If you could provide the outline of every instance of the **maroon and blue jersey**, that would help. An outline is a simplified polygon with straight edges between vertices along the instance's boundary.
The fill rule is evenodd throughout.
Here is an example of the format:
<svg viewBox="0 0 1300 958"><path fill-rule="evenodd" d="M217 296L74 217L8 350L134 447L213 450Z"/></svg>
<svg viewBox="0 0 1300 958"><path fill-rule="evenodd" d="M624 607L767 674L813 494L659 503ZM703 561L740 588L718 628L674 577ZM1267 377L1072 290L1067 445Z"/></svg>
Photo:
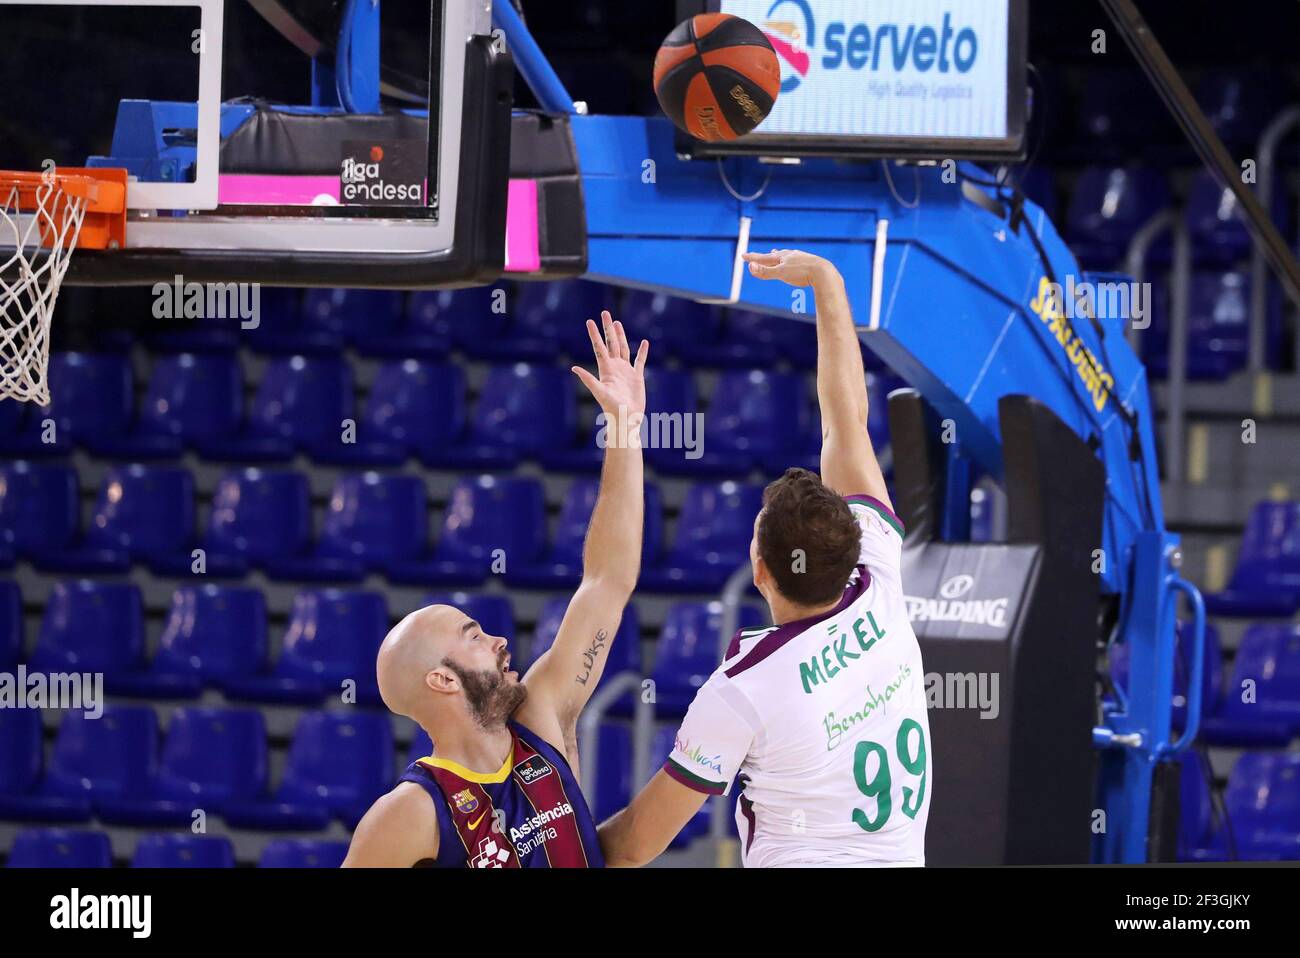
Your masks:
<svg viewBox="0 0 1300 958"><path fill-rule="evenodd" d="M506 868L531 867L604 867L594 821L571 769L556 749L522 725L511 722L512 749L497 773L478 773L435 755L412 762L399 780L421 785L432 797L438 816L439 848L437 859L420 863L437 867Z"/></svg>

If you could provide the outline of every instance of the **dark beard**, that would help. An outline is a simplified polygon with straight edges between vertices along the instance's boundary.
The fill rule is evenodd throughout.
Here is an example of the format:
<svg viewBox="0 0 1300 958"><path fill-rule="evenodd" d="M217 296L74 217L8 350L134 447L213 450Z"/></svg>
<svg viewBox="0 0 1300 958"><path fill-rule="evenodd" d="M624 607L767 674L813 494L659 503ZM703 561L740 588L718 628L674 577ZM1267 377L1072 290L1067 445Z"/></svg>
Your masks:
<svg viewBox="0 0 1300 958"><path fill-rule="evenodd" d="M527 697L527 688L521 684L508 684L504 675L498 670L467 670L448 658L443 662L461 681L469 708L477 724L485 730L495 730L502 727L509 718Z"/></svg>

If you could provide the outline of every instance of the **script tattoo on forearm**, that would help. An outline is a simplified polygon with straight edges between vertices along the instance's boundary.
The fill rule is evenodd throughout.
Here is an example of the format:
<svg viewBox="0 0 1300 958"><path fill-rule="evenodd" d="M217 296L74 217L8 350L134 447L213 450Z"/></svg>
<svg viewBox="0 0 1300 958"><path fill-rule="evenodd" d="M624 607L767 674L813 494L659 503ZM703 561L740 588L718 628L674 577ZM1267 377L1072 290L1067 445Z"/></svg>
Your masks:
<svg viewBox="0 0 1300 958"><path fill-rule="evenodd" d="M582 654L583 667L584 671L576 676L576 681L580 684L586 685L601 651L607 643L607 632L602 629L597 632L590 645Z"/></svg>

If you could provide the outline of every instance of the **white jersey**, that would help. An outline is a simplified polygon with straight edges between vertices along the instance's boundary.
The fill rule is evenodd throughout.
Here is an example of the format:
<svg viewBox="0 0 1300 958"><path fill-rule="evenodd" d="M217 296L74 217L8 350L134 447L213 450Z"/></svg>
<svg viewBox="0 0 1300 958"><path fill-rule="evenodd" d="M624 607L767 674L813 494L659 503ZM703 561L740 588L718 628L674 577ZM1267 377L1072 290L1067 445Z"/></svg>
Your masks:
<svg viewBox="0 0 1300 958"><path fill-rule="evenodd" d="M868 496L845 497L862 530L861 558L838 607L823 615L765 629L742 630L732 641L722 664L701 688L688 711L664 770L679 782L708 794L725 794L738 773L741 790L735 813L745 866L822 865L826 866L923 865L925 829L932 792L930 746L922 659L908 616L900 575L903 525L887 506Z"/></svg>

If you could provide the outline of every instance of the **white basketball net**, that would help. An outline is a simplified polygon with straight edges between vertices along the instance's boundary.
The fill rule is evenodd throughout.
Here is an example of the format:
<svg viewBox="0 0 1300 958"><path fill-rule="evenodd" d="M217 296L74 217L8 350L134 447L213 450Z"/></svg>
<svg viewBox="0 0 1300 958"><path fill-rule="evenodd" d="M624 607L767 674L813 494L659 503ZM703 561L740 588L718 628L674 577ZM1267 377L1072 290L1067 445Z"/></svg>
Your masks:
<svg viewBox="0 0 1300 958"><path fill-rule="evenodd" d="M50 324L57 296L85 217L87 200L65 193L56 179L50 178L37 187L35 209L21 209L18 185L0 185L0 258L12 247L12 255L0 262L0 399L9 398L45 405L50 403L48 379Z"/></svg>

